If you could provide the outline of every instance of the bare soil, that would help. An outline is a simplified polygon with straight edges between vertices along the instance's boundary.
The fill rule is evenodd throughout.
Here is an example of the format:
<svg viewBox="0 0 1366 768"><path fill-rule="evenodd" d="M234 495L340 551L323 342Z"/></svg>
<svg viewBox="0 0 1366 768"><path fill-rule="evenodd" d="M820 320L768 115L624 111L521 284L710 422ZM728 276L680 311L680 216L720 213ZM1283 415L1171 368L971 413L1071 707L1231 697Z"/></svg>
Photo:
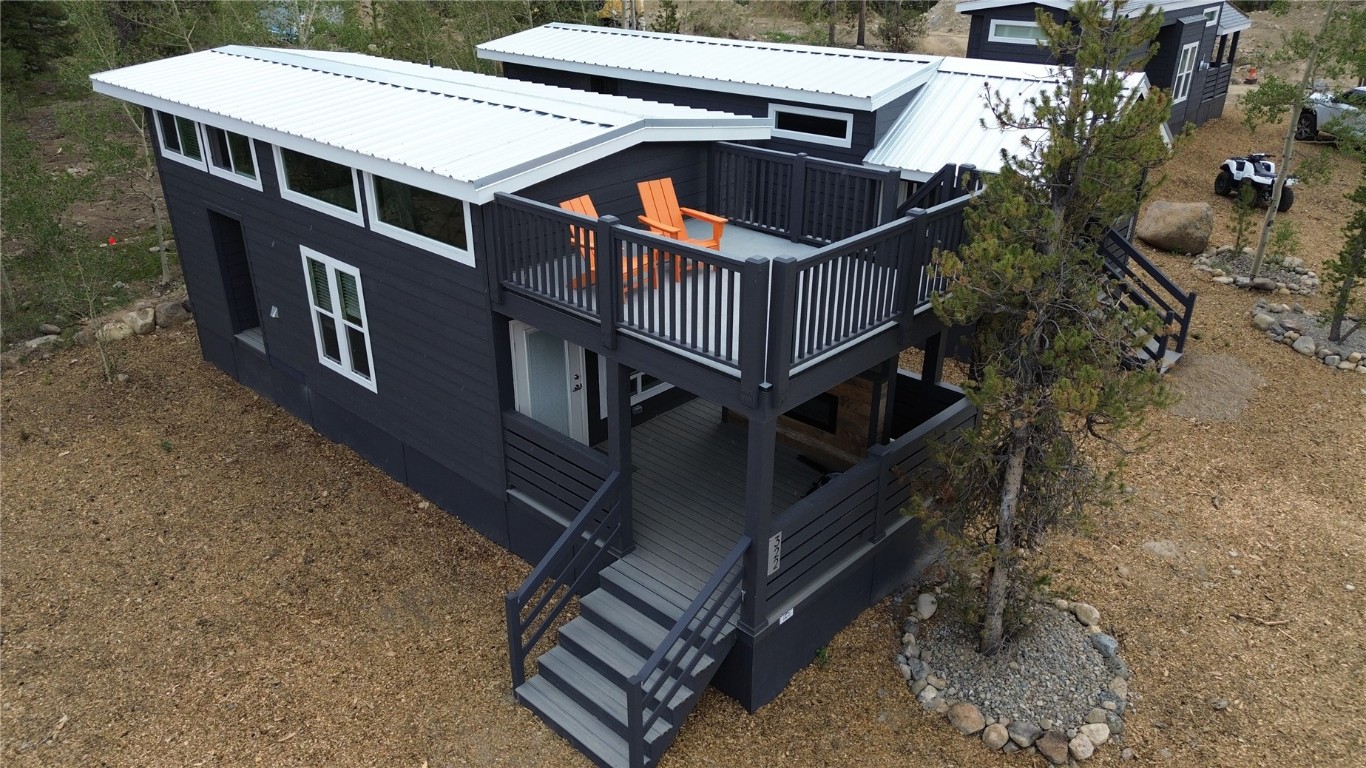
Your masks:
<svg viewBox="0 0 1366 768"><path fill-rule="evenodd" d="M192 328L129 339L112 348L127 383L106 384L94 351L74 348L3 374L0 398L0 759L13 766L352 765L572 766L588 763L510 697L502 598L530 568L358 458L201 361ZM1366 377L1336 372L1268 341L1248 323L1251 294L1199 281L1186 258L1153 254L1177 281L1201 291L1186 357L1170 376L1185 400L1151 419L1152 450L1130 458L1126 480L1135 492L1120 508L1098 513L1090 532L1058 536L1048 545L1061 593L1096 604L1134 671L1126 740L1144 764L1183 766L1366 766ZM897 618L889 601L863 613L778 699L753 716L714 690L706 695L663 764L667 766L1007 766L1039 762L990 754L917 705L889 660L898 648ZM1158 197L1214 203L1219 242L1231 242L1231 203L1212 197L1213 171L1227 154L1279 147L1272 130L1249 135L1234 115L1207 125L1181 144ZM1336 182L1303 189L1292 212L1311 268L1338 250L1347 209L1341 198L1360 170L1342 160ZM1141 548L1152 539L1175 542L1181 556L1165 561ZM1119 765L1118 749L1105 747L1091 764Z"/></svg>

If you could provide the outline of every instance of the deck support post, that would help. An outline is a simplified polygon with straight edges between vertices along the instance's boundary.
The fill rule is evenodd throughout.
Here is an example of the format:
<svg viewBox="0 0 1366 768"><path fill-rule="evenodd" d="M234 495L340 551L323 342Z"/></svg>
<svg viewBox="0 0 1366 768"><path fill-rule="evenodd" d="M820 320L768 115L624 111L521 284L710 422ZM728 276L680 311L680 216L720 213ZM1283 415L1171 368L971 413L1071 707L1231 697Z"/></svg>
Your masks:
<svg viewBox="0 0 1366 768"><path fill-rule="evenodd" d="M936 385L941 382L947 345L947 333L942 330L926 338L921 377L922 383L928 385Z"/></svg>
<svg viewBox="0 0 1366 768"><path fill-rule="evenodd" d="M871 396L867 443L870 447L881 443L886 429L885 424L890 415L889 393L894 392L894 384L897 373L898 355L891 358L880 366L878 379L873 382Z"/></svg>
<svg viewBox="0 0 1366 768"><path fill-rule="evenodd" d="M879 444L889 440L893 421L896 417L897 388L900 379L899 368L899 354L889 361L890 369L890 375L886 384L885 400L886 404L885 414L882 419L881 428L879 436Z"/></svg>
<svg viewBox="0 0 1366 768"><path fill-rule="evenodd" d="M805 202L806 169L808 157L807 153L799 153L792 159L792 169L791 186L788 193L788 233L790 241L797 242L801 240L805 211Z"/></svg>
<svg viewBox="0 0 1366 768"><path fill-rule="evenodd" d="M782 533L771 531L773 489L776 449L777 415L772 413L754 414L749 418L747 431L745 518L745 534L753 541L745 556L744 567L744 600L740 620L741 629L752 636L767 626L766 590L770 561L770 536ZM780 556L780 540L777 545Z"/></svg>
<svg viewBox="0 0 1366 768"><path fill-rule="evenodd" d="M596 290L597 315L599 319L602 343L605 349L616 349L617 331L622 315L622 277L620 257L614 249L612 241L613 229L620 222L616 216L607 215L599 218L594 230L594 250L597 275Z"/></svg>
<svg viewBox="0 0 1366 768"><path fill-rule="evenodd" d="M633 529L633 510L631 474L631 414L629 377L631 370L614 359L607 362L606 390L608 409L608 471L620 473L621 479L618 502L622 507L622 527L617 541L610 545L610 551L617 557L624 556L635 548Z"/></svg>

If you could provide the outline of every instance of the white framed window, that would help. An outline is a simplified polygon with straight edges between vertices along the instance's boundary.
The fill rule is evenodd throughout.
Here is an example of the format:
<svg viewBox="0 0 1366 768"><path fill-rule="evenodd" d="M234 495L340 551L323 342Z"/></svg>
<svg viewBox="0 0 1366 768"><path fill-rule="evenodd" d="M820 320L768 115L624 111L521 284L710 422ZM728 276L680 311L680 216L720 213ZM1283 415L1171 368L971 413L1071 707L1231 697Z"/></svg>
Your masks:
<svg viewBox="0 0 1366 768"><path fill-rule="evenodd" d="M1022 21L995 19L990 21L988 37L989 42L1031 45L1035 45L1046 40L1043 30L1038 23L1031 21Z"/></svg>
<svg viewBox="0 0 1366 768"><path fill-rule="evenodd" d="M786 138L805 142L843 147L851 147L853 114L834 111L787 105L769 104L769 118L775 123L771 135L776 138Z"/></svg>
<svg viewBox="0 0 1366 768"><path fill-rule="evenodd" d="M1172 88L1172 103L1174 104L1182 102L1187 99L1191 85L1199 43L1193 42L1182 47L1179 56L1177 69Z"/></svg>
<svg viewBox="0 0 1366 768"><path fill-rule="evenodd" d="M364 173L370 228L376 232L474 267L474 259L469 227L470 215L469 204L465 201L369 173Z"/></svg>
<svg viewBox="0 0 1366 768"><path fill-rule="evenodd" d="M202 136L199 124L189 119L156 110L155 121L163 156L202 170L206 168L204 156Z"/></svg>
<svg viewBox="0 0 1366 768"><path fill-rule="evenodd" d="M363 226L364 222L360 210L360 192L357 174L348 166L275 145L274 150L282 198L298 204Z"/></svg>
<svg viewBox="0 0 1366 768"><path fill-rule="evenodd" d="M1217 24L1219 20L1221 10L1221 6L1216 6L1204 9L1203 14L1206 20L1206 26L1213 26Z"/></svg>
<svg viewBox="0 0 1366 768"><path fill-rule="evenodd" d="M244 135L205 125L204 134L209 151L209 170L212 175L230 179L260 191L262 186L257 169L257 162L253 141Z"/></svg>
<svg viewBox="0 0 1366 768"><path fill-rule="evenodd" d="M300 246L320 363L372 391L376 390L370 334L366 316L360 270L312 249Z"/></svg>

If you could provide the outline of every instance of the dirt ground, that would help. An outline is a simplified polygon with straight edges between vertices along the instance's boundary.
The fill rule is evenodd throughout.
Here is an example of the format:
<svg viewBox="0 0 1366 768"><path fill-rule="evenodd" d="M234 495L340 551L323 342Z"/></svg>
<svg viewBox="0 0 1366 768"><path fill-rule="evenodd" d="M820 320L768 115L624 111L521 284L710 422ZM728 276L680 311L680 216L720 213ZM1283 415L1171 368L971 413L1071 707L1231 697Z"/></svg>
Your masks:
<svg viewBox="0 0 1366 768"><path fill-rule="evenodd" d="M0 393L0 760L15 766L176 766L199 765L573 766L588 763L510 697L502 596L528 573L527 565L201 361L192 328L120 342L112 351L128 382L106 385L95 353L77 348L3 374ZM1366 766L1366 376L1339 373L1265 340L1248 322L1249 294L1199 280L1186 258L1153 254L1178 282L1201 291L1187 354L1170 378L1185 400L1152 418L1153 449L1129 460L1130 501L1098 517L1089 533L1057 537L1049 545L1061 592L1097 605L1134 671L1126 738L1144 766ZM995 766L1039 764L1038 758L992 756L918 707L889 659L897 650L896 621L887 603L867 611L831 643L827 661L802 670L779 698L752 717L727 697L709 691L663 763L667 766ZM1183 141L1156 198L1212 202L1219 242L1230 242L1230 203L1209 189L1219 160L1237 151L1280 148L1273 130L1253 135L1228 116ZM1342 161L1335 182L1303 189L1290 216L1299 226L1302 256L1315 268L1338 249L1357 166ZM1168 560L1143 550L1148 541L1171 541L1180 555ZM1091 764L1119 765L1118 750L1106 746Z"/></svg>

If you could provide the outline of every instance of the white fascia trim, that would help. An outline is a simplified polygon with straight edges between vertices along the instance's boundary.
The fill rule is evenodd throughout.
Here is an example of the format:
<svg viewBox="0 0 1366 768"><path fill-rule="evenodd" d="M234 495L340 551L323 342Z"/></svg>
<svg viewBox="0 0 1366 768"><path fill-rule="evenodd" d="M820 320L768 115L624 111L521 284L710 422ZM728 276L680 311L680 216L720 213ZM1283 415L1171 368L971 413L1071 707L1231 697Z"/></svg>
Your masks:
<svg viewBox="0 0 1366 768"><path fill-rule="evenodd" d="M392 179L475 203L475 187L471 182L459 180L316 141L181 104L100 81L92 76L93 87L96 92L155 110L177 113L203 123L235 132L277 146L312 155L364 171L377 173Z"/></svg>
<svg viewBox="0 0 1366 768"><path fill-rule="evenodd" d="M722 80L710 79L557 59L487 50L483 52L486 59L506 63L512 63L591 75L597 75L678 87L694 90L704 89L762 98L801 102L824 106L870 111L881 105L871 97L858 97ZM914 88L899 88L887 101ZM934 69L928 62L925 67Z"/></svg>
<svg viewBox="0 0 1366 768"><path fill-rule="evenodd" d="M370 229L377 233L450 259L457 262L471 267L475 266L473 231L471 224L471 208L468 201L456 200L462 205L465 224L465 238L468 246L463 249L384 222L380 219L374 180L375 174L364 172L365 181L364 186Z"/></svg>

